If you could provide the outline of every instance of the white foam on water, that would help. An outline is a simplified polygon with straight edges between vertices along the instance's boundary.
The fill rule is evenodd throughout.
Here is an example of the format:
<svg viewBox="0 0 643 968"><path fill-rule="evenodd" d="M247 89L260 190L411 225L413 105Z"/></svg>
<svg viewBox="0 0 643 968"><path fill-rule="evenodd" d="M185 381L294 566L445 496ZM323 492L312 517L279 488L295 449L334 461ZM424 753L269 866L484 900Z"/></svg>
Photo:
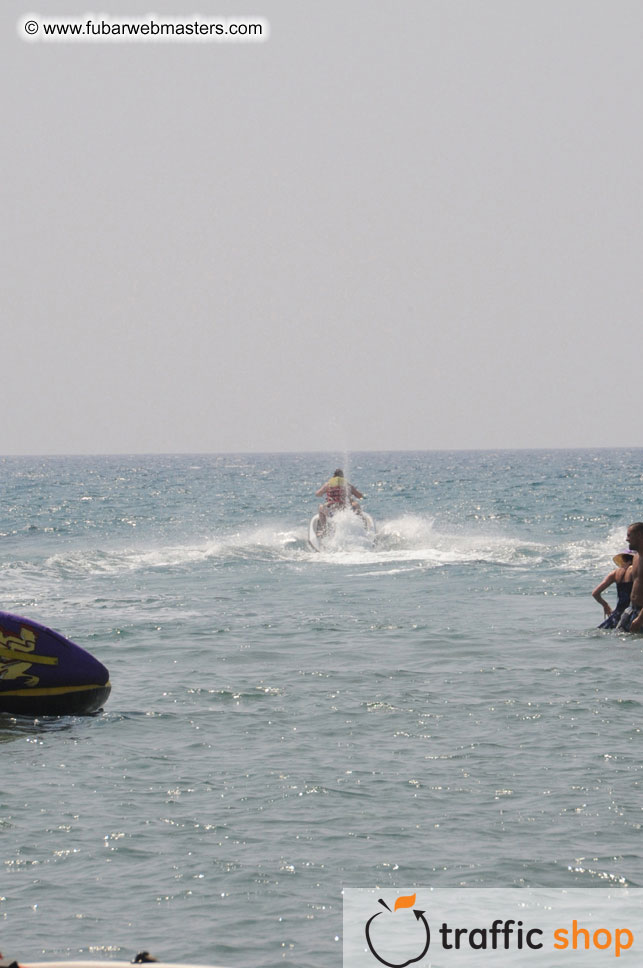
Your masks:
<svg viewBox="0 0 643 968"><path fill-rule="evenodd" d="M440 531L435 525L435 519L430 516L408 514L379 523L375 541L358 542L351 532L341 531L338 538L334 536L325 541L319 560L352 565L394 562L418 562L424 567L438 567L446 565L474 562L485 562L517 566L539 563L546 552L545 546L506 535L475 532Z"/></svg>
<svg viewBox="0 0 643 968"><path fill-rule="evenodd" d="M53 571L74 574L107 575L131 571L182 567L207 561L233 557L290 556L292 547L302 544L303 540L300 534L293 530L277 530L278 525L265 525L258 528L250 528L206 539L201 542L168 545L151 548L127 548L115 549L71 550L55 554L46 559L45 566Z"/></svg>
<svg viewBox="0 0 643 968"><path fill-rule="evenodd" d="M332 520L332 526L323 540L323 552L327 554L333 554L363 550L369 550L373 548L375 536L372 532L367 531L364 524L364 519L349 509L334 513Z"/></svg>
<svg viewBox="0 0 643 968"><path fill-rule="evenodd" d="M570 570L586 572L591 569L597 574L606 575L616 567L612 556L627 549L626 533L628 524L612 526L606 538L600 539L587 539L563 543L554 549L560 560L554 566L561 570Z"/></svg>
<svg viewBox="0 0 643 968"><path fill-rule="evenodd" d="M563 569L610 566L612 555L623 546L622 528L616 528L607 541L573 543L548 546L498 532L441 530L430 515L407 514L378 522L375 536L364 528L362 519L349 510L335 515L333 532L325 539L321 554L307 549L307 527L290 527L280 519L194 541L147 547L127 547L108 549L69 549L48 557L44 563L45 570L60 575L112 575L158 569L182 569L210 561L214 563L228 559L269 559L354 565L372 565L415 563L425 567L484 562L517 567L530 567L553 555L559 559L555 566ZM31 572L34 563L23 562L24 569ZM12 568L20 570L20 563L12 562Z"/></svg>

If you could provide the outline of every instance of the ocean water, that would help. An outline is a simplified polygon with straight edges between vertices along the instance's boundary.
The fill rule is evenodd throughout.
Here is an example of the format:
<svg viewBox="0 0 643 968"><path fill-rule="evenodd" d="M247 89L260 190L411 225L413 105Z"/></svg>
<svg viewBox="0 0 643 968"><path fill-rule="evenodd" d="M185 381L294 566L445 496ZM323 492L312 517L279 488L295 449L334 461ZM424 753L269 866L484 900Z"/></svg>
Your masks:
<svg viewBox="0 0 643 968"><path fill-rule="evenodd" d="M643 887L642 781L643 638L596 630L603 614L589 593L612 568L629 522L643 518L641 451L597 451L15 458L1 459L0 560L3 608L48 624L89 650L109 667L114 692L95 717L30 720L0 715L3 773L0 797L0 950L23 961L73 958L128 959L144 948L166 961L192 961L234 968L332 968L340 965L343 887ZM379 530L374 547L350 535L320 555L306 548L307 524L318 503L313 493L340 462L360 490Z"/></svg>

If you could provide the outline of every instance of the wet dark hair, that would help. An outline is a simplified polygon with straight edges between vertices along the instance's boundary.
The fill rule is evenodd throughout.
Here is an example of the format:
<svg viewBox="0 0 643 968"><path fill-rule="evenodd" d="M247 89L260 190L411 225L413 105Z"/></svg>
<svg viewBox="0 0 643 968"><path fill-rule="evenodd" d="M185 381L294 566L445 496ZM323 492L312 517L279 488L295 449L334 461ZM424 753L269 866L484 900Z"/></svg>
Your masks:
<svg viewBox="0 0 643 968"><path fill-rule="evenodd" d="M643 531L643 522L633 522L629 527L629 531L639 532Z"/></svg>
<svg viewBox="0 0 643 968"><path fill-rule="evenodd" d="M341 468L337 468L334 472L334 476L339 477L344 477L344 473L342 469ZM643 527L643 525L640 526Z"/></svg>

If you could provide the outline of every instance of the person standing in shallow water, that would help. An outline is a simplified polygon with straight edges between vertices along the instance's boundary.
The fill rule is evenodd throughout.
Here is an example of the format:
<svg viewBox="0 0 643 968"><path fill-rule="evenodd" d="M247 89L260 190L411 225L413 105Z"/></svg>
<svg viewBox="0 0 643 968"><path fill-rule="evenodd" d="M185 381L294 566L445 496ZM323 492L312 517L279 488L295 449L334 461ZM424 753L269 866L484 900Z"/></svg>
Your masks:
<svg viewBox="0 0 643 968"><path fill-rule="evenodd" d="M625 610L618 625L618 629L627 632L643 632L643 565L641 561L641 554L643 550L643 522L635 522L628 527L627 534L627 540L630 549L635 553L632 566L632 585L630 606Z"/></svg>
<svg viewBox="0 0 643 968"><path fill-rule="evenodd" d="M593 597L604 609L605 619L597 628L612 629L617 626L624 611L629 606L632 587L631 572L632 574L633 551L624 551L614 556L613 560L617 566L592 592ZM613 583L616 583L617 595L617 602L613 611L608 602L603 598L601 593Z"/></svg>

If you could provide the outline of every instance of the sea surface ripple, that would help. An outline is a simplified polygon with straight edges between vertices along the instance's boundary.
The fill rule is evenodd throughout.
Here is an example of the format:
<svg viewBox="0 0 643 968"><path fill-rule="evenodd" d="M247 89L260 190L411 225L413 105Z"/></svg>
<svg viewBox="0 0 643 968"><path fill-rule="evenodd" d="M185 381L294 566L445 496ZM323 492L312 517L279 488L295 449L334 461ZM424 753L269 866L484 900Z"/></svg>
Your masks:
<svg viewBox="0 0 643 968"><path fill-rule="evenodd" d="M81 958L128 959L144 948L167 961L201 962L235 968L331 968L340 964L343 887L642 887L642 640L595 629L603 615L589 595L622 548L627 524L641 518L641 451L576 451L3 458L0 536L3 609L41 621L75 640L108 666L114 690L103 711L94 717L29 720L0 715L4 776L0 798L2 951L26 961ZM305 542L316 490L341 461L379 527L374 547L348 544L317 554Z"/></svg>

